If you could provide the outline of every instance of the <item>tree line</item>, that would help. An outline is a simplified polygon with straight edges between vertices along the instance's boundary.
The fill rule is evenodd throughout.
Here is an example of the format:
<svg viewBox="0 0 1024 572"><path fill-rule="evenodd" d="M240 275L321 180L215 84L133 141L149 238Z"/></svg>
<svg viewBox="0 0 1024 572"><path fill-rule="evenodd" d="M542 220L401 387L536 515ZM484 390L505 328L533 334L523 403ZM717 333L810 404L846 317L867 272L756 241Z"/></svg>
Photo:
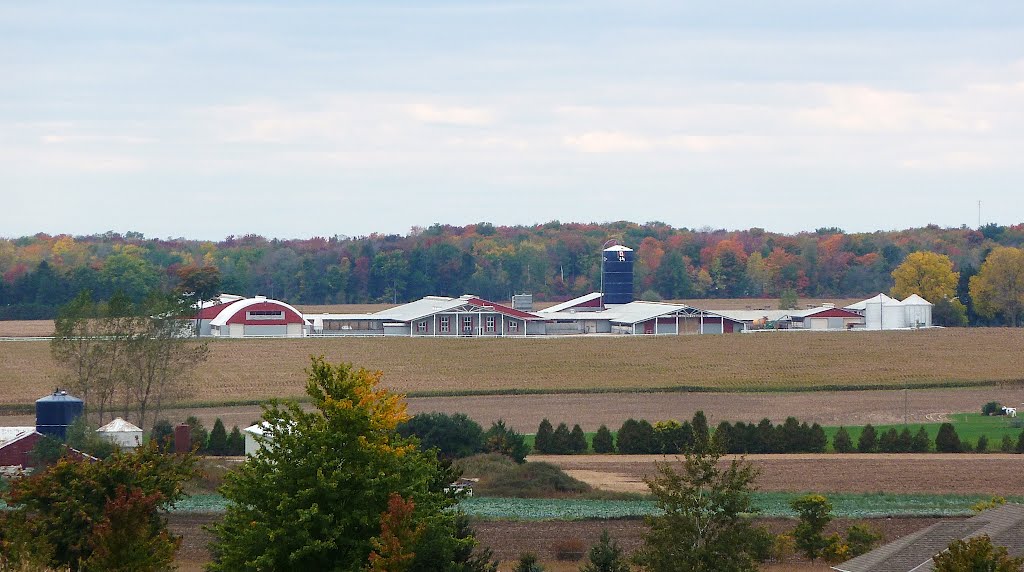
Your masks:
<svg viewBox="0 0 1024 572"><path fill-rule="evenodd" d="M1024 246L1024 225L988 225L978 229L928 227L889 232L849 233L833 228L788 235L756 228L740 231L676 228L659 222L590 224L551 222L532 226L496 226L485 222L464 226L438 225L412 229L408 234L280 240L253 235L227 238L219 242L147 238L137 233L78 236L44 234L0 241L0 318L48 318L81 291L91 291L96 300L106 300L119 290L138 303L154 290L169 291L204 274L221 290L242 295L262 294L297 304L404 302L430 294L455 296L470 292L500 302L519 292L531 292L540 300L563 299L600 289L600 247L611 237L636 250L635 291L639 297L669 299L756 297L858 297L892 289L894 270L913 252L927 251L947 256L958 274L954 292L972 323L1011 322L1010 316L987 311L983 303L976 313L969 282L995 248Z"/></svg>

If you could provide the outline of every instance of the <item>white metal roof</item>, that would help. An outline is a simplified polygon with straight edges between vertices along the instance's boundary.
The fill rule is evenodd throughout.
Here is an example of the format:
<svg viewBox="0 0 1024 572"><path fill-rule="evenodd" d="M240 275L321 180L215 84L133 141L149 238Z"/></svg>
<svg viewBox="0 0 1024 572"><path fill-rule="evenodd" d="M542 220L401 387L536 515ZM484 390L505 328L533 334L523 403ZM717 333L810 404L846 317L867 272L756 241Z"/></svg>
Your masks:
<svg viewBox="0 0 1024 572"><path fill-rule="evenodd" d="M603 294L599 292L593 292L538 311L537 313L544 314L562 312L570 309L576 306L601 298Z"/></svg>
<svg viewBox="0 0 1024 572"><path fill-rule="evenodd" d="M912 294L903 300L901 304L908 305L927 305L932 306L935 305L920 296L916 294Z"/></svg>
<svg viewBox="0 0 1024 572"><path fill-rule="evenodd" d="M109 423L96 430L98 432L112 433L117 432L134 432L143 433L142 429L120 417L117 417Z"/></svg>
<svg viewBox="0 0 1024 572"><path fill-rule="evenodd" d="M595 315L608 318L613 322L632 324L638 323L669 314L690 309L688 305L655 302L635 301L630 303L612 307Z"/></svg>
<svg viewBox="0 0 1024 572"><path fill-rule="evenodd" d="M302 319L303 313L287 303L272 299L267 298L260 296L256 297L237 300L227 306L210 322L211 326L222 326L226 324L229 319L239 312L250 306L261 303L269 303L281 305L296 313Z"/></svg>
<svg viewBox="0 0 1024 572"><path fill-rule="evenodd" d="M33 432L37 429L33 426L13 426L11 427L0 427L0 446L4 445L8 443Z"/></svg>
<svg viewBox="0 0 1024 572"><path fill-rule="evenodd" d="M756 320L765 319L772 321L778 321L795 315L798 311L784 310L709 310L709 312L740 322L751 322Z"/></svg>
<svg viewBox="0 0 1024 572"><path fill-rule="evenodd" d="M870 304L899 302L888 296L883 293L879 293L879 294L871 298L846 306L845 309L852 310L858 310L862 311L865 310L867 305Z"/></svg>
<svg viewBox="0 0 1024 572"><path fill-rule="evenodd" d="M632 253L633 249L620 245L615 245L604 249L605 252L612 251L628 251Z"/></svg>
<svg viewBox="0 0 1024 572"><path fill-rule="evenodd" d="M427 296L418 300L375 313L373 316L378 319L386 319L401 322L410 322L440 312L452 309L465 304L465 299L461 299L437 296Z"/></svg>

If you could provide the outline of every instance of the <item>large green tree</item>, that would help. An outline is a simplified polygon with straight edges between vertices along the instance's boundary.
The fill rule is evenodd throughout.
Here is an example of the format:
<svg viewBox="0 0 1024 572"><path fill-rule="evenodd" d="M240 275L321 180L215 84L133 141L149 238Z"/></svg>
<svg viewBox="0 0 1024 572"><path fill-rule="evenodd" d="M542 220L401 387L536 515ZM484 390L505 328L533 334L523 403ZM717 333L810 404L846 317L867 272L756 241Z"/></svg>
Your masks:
<svg viewBox="0 0 1024 572"><path fill-rule="evenodd" d="M485 564L470 557L475 540L462 532L454 498L443 491L455 476L438 461L434 452L420 450L415 439L400 437L395 427L407 418L403 400L379 387L381 374L343 364L335 366L315 357L308 371L307 391L315 410L305 411L295 402L267 405L262 416L266 426L261 449L227 478L221 492L231 502L223 520L212 528L214 534L212 571L277 570L363 570L373 552L377 567L381 558L401 560L404 571L459 571L480 569ZM403 522L404 534L393 529L388 523Z"/></svg>
<svg viewBox="0 0 1024 572"><path fill-rule="evenodd" d="M669 463L658 464L656 476L646 480L659 508L665 513L648 519L650 528L636 557L636 562L652 572L743 572L757 570L760 542L765 534L753 525L748 515L755 512L750 493L758 471L746 462L735 460L723 469L717 464L722 455L716 451L700 450L685 456L680 473Z"/></svg>

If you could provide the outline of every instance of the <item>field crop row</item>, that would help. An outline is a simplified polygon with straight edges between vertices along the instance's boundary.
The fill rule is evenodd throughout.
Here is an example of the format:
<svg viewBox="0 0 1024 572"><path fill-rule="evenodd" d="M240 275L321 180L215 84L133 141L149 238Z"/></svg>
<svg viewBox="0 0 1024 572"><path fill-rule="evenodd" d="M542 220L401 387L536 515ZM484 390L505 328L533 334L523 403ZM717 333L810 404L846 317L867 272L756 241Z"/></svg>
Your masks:
<svg viewBox="0 0 1024 572"><path fill-rule="evenodd" d="M636 518L661 513L652 500L533 499L486 497L473 497L460 502L460 509L470 516L483 519L534 520L574 520ZM833 516L844 518L873 518L894 516L958 516L971 514L971 505L988 498L982 495L873 494L832 494L828 496L833 505ZM789 503L800 494L780 492L754 492L753 503L761 517L795 517ZM177 512L200 513L220 513L226 509L227 501L218 494L201 494L188 497L179 502L173 510ZM1024 498L1010 497L1011 502L1021 502Z"/></svg>
<svg viewBox="0 0 1024 572"><path fill-rule="evenodd" d="M631 391L689 390L702 391L765 391L963 386L1020 381L1020 352L1024 345L1024 329L994 328L883 332L793 333L731 335L517 339L334 338L211 340L211 357L196 375L194 402L217 402L302 396L309 356L323 354L329 361L346 361L385 372L385 384L402 393L447 395L514 392ZM53 361L46 342L0 343L0 404L29 403L62 384L62 372Z"/></svg>

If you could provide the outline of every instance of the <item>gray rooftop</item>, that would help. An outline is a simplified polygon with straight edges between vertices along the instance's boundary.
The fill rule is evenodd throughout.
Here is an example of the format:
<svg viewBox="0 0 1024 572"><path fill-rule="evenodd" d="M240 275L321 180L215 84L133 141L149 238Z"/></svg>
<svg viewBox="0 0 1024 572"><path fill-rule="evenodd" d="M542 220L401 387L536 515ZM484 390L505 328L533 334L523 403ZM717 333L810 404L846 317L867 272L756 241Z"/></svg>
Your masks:
<svg viewBox="0 0 1024 572"><path fill-rule="evenodd" d="M988 535L995 546L1006 546L1011 557L1024 554L1024 505L1008 504L985 512L966 520L938 523L915 533L903 537L866 554L834 566L833 569L842 572L927 572L933 570L933 556L945 550L952 541L983 535Z"/></svg>

